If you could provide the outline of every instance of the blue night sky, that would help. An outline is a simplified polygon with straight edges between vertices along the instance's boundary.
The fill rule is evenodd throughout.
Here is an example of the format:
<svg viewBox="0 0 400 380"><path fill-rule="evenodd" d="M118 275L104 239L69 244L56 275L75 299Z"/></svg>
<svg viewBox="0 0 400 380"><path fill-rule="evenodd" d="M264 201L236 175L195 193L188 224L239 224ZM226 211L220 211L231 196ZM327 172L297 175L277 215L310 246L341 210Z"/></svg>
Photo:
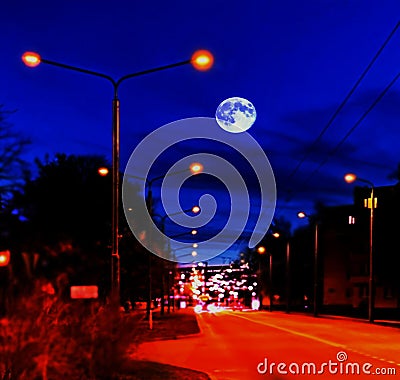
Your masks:
<svg viewBox="0 0 400 380"><path fill-rule="evenodd" d="M217 107L224 99L237 96L250 100L256 108L257 120L249 131L264 149L275 173L278 199L276 214L292 221L296 225L295 215L299 209L312 212L316 200L332 205L352 202L352 186L343 182L343 175L350 170L374 182L376 186L393 183L387 178L400 161L400 85L396 81L361 122L357 122L400 71L400 26L394 33L346 104L317 143L310 148L399 21L400 1L389 0L217 1L138 1L14 0L2 2L0 17L0 37L2 52L0 64L0 102L6 109L17 110L9 119L16 129L33 141L26 154L28 162L47 153L102 154L111 159L111 112L112 88L106 81L46 65L31 69L24 66L20 57L26 51L38 51L44 58L102 72L116 78L130 73L189 59L195 50L205 48L213 52L216 62L210 71L198 72L189 65L132 79L121 85L119 95L121 102L121 170L125 166L133 149L147 134L163 125L179 119L202 116L213 117ZM354 126L353 133L344 138Z"/></svg>

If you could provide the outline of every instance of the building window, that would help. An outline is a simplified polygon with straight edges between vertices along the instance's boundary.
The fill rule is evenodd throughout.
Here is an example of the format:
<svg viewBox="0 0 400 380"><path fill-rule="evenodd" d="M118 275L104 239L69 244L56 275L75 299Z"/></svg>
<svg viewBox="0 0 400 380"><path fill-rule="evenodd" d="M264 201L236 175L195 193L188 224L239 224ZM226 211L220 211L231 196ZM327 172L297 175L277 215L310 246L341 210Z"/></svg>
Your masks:
<svg viewBox="0 0 400 380"><path fill-rule="evenodd" d="M369 290L367 285L359 285L359 298L363 298L368 297L368 292L369 294L368 290Z"/></svg>
<svg viewBox="0 0 400 380"><path fill-rule="evenodd" d="M390 286L385 286L384 289L384 298L387 299L392 299L393 297L393 288Z"/></svg>
<svg viewBox="0 0 400 380"><path fill-rule="evenodd" d="M355 217L353 216L349 216L348 219L348 224L355 224Z"/></svg>

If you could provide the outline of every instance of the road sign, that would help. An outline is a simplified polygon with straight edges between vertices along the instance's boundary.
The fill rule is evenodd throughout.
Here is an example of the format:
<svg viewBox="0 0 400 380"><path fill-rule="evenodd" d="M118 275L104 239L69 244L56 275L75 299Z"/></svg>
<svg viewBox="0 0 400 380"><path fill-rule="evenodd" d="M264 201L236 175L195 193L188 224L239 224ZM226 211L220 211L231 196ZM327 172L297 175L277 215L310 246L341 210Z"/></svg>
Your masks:
<svg viewBox="0 0 400 380"><path fill-rule="evenodd" d="M71 286L70 289L70 295L71 299L90 299L92 298L97 299L98 297L98 286L92 285L94 286Z"/></svg>

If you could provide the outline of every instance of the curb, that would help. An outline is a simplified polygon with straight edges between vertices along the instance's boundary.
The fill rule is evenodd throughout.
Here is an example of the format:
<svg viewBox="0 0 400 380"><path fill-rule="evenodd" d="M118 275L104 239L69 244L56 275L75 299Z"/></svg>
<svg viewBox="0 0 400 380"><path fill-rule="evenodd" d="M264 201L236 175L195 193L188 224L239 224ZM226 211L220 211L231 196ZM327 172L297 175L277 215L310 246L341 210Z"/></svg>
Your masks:
<svg viewBox="0 0 400 380"><path fill-rule="evenodd" d="M271 313L274 314L296 315L300 315L314 319L329 319L346 320L360 323L364 323L372 325L377 325L387 327L400 328L400 321L392 320L394 321L386 320L375 320L371 322L367 319L351 317L337 315L327 314L320 314L315 317L309 314L298 312L294 312L288 313L281 311L276 311Z"/></svg>

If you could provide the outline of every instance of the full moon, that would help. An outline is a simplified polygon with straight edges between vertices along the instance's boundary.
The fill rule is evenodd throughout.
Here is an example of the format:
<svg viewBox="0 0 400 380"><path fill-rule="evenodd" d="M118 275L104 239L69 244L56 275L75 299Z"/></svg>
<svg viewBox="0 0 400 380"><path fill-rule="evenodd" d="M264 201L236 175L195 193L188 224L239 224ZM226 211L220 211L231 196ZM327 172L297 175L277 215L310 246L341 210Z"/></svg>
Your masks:
<svg viewBox="0 0 400 380"><path fill-rule="evenodd" d="M256 112L255 108L251 102L246 99L238 97L233 97L225 100L219 105L216 111L216 120L219 126L223 129L229 132L234 133L239 133L243 132L247 130L252 126L256 119Z"/></svg>

